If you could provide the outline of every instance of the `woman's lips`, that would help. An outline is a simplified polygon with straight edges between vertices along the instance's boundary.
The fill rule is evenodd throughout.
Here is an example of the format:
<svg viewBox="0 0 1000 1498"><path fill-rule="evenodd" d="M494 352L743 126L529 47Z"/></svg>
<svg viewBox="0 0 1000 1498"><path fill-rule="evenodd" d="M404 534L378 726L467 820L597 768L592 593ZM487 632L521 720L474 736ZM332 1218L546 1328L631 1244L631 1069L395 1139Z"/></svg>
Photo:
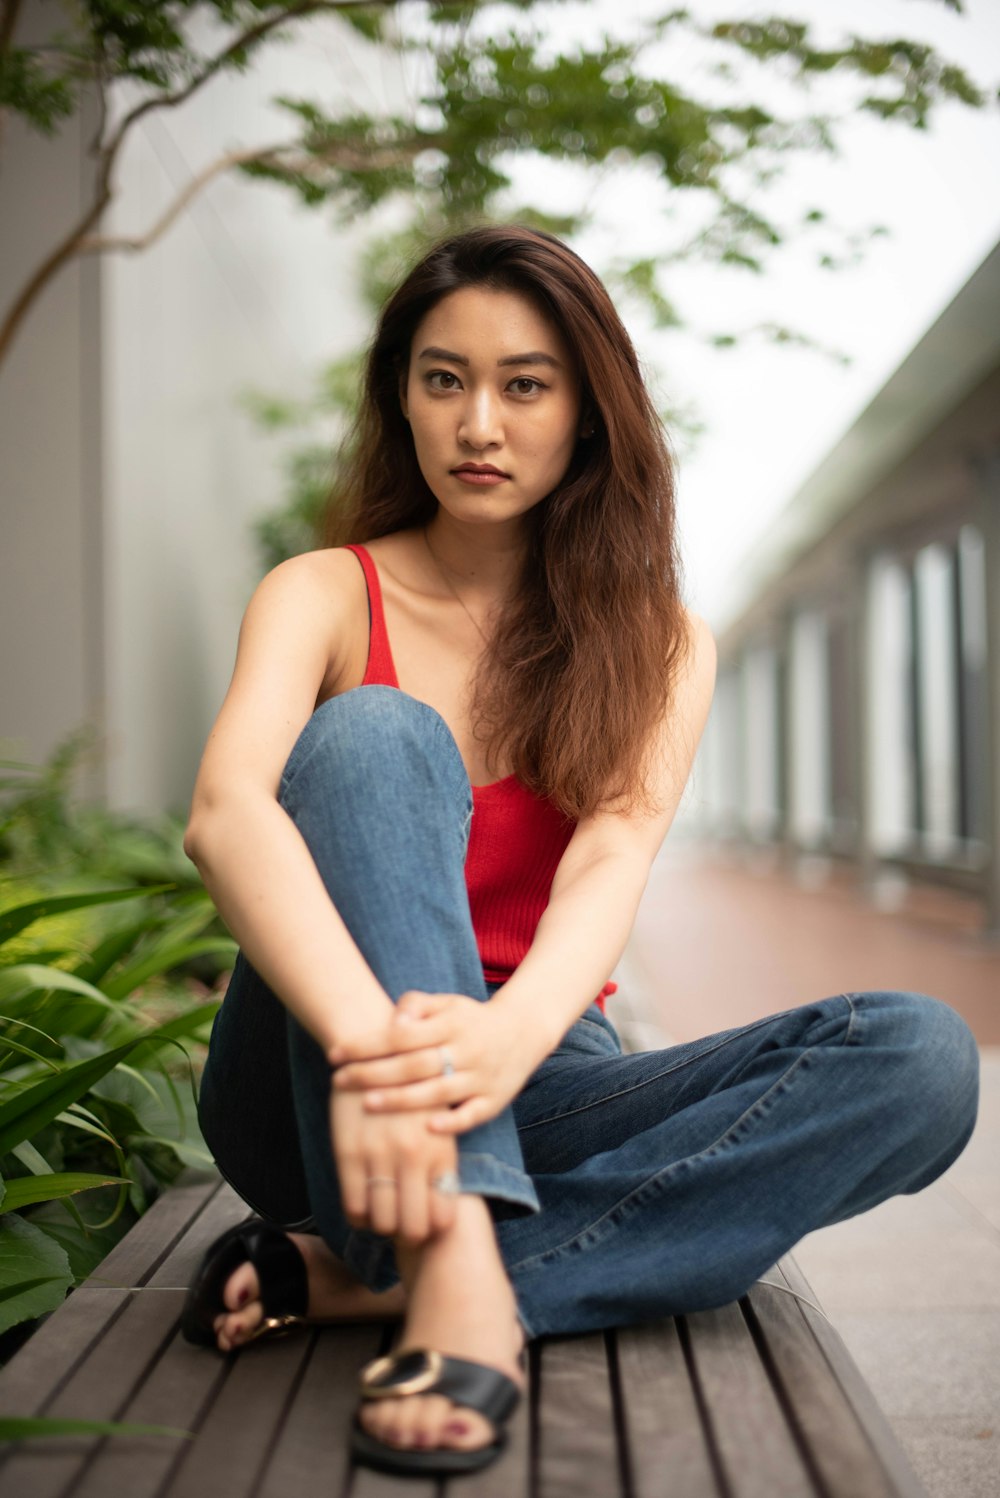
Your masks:
<svg viewBox="0 0 1000 1498"><path fill-rule="evenodd" d="M509 475L490 466L463 465L450 471L453 476L467 483L477 486L493 486L508 480Z"/></svg>

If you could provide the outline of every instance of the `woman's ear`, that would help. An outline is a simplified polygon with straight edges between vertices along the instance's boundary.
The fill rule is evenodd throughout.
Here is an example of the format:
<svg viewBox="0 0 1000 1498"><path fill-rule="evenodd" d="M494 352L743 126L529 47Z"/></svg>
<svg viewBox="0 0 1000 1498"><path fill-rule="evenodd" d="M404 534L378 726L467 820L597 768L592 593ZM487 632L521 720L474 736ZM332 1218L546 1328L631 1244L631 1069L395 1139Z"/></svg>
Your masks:
<svg viewBox="0 0 1000 1498"><path fill-rule="evenodd" d="M405 369L400 372L399 379L399 398L401 410L404 420L409 421L408 405L406 391L408 373Z"/></svg>

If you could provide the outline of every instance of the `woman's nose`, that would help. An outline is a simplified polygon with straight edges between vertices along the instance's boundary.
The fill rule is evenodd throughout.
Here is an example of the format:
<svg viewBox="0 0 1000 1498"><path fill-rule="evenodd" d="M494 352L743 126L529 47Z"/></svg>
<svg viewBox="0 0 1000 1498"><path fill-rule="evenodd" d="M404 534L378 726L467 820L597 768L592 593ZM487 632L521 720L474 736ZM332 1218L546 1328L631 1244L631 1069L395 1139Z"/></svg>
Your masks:
<svg viewBox="0 0 1000 1498"><path fill-rule="evenodd" d="M503 424L499 399L494 392L487 389L470 391L463 405L458 434L459 440L478 450L496 445L501 445L503 440Z"/></svg>

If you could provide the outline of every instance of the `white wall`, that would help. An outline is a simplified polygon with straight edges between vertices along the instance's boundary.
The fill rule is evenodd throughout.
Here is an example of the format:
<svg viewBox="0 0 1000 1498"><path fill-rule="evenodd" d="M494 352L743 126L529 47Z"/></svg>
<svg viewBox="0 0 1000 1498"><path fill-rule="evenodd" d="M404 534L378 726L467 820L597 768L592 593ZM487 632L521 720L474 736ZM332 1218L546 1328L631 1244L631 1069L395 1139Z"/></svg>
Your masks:
<svg viewBox="0 0 1000 1498"><path fill-rule="evenodd" d="M28 316L0 372L0 714L0 755L40 763L70 730L103 718L100 482L100 273L94 261L77 261L62 270ZM42 260L67 233L83 209L90 183L85 151L90 115L71 120L54 140L31 132L8 116L0 143L0 307L6 310ZM43 40L62 15L58 3L27 6L16 39Z"/></svg>
<svg viewBox="0 0 1000 1498"><path fill-rule="evenodd" d="M922 785L925 825L923 844L928 857L946 859L958 852L959 745L958 740L954 579L948 550L937 544L922 548L915 559L914 571L920 648L918 654L920 732L923 746Z"/></svg>
<svg viewBox="0 0 1000 1498"><path fill-rule="evenodd" d="M868 709L869 738L864 748L872 800L872 842L875 853L888 856L908 849L911 836L912 760L909 750L907 679L910 645L909 605L904 568L891 557L881 555L873 559L868 576L870 632L867 643L869 696Z"/></svg>
<svg viewBox="0 0 1000 1498"><path fill-rule="evenodd" d="M140 255L105 260L106 635L110 801L120 807L186 806L203 741L229 681L241 613L259 574L248 521L281 500L280 445L257 431L237 403L247 387L281 395L308 395L319 366L364 342L370 326L354 295L354 269L367 229L334 225L331 209L307 210L279 187L229 175L212 182L161 240ZM370 104L375 90L394 86L365 44L334 18L322 18L296 33L297 40L263 53L249 76L217 80L181 110L146 117L127 151L109 231L144 233L185 183L223 148L280 140L294 132L268 101L279 93Z"/></svg>
<svg viewBox="0 0 1000 1498"><path fill-rule="evenodd" d="M793 839L805 850L821 847L829 835L831 820L830 785L829 682L826 619L819 611L803 610L794 614L790 632L789 689L790 740L789 823Z"/></svg>
<svg viewBox="0 0 1000 1498"><path fill-rule="evenodd" d="M746 798L744 820L747 831L752 838L767 841L780 834L780 817L778 774L779 756L778 681L776 653L771 646L760 645L746 650L742 665L745 735L744 749Z"/></svg>

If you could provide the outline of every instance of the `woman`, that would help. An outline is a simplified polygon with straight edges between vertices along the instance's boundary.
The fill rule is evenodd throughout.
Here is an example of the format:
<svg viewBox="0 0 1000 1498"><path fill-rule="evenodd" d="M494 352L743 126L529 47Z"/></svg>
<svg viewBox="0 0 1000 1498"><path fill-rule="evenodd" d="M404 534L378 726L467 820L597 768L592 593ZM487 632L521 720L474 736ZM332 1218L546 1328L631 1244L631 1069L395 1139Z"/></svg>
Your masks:
<svg viewBox="0 0 1000 1498"><path fill-rule="evenodd" d="M185 1335L228 1351L291 1321L403 1316L397 1353L365 1368L352 1442L358 1459L402 1472L468 1470L493 1460L523 1383L523 1341L719 1305L739 1295L806 1232L928 1183L956 1157L973 1128L976 1049L961 1019L935 999L896 993L842 995L667 1051L624 1056L603 1007L651 864L674 816L710 706L716 657L709 630L680 604L670 462L628 338L599 280L568 248L542 232L484 227L442 243L419 264L385 307L372 349L340 545L286 561L260 584L244 619L234 677L199 770L186 845L242 951L213 1035L202 1091L202 1126L224 1174L263 1221L227 1234L208 1252L184 1310Z"/></svg>

